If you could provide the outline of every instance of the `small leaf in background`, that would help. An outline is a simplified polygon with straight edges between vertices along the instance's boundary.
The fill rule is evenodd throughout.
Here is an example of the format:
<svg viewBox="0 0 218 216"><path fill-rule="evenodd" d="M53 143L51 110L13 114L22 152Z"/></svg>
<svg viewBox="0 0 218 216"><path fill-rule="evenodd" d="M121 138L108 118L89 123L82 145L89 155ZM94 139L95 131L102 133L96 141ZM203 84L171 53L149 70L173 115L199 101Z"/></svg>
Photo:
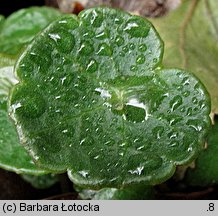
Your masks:
<svg viewBox="0 0 218 216"><path fill-rule="evenodd" d="M10 66L14 64L15 60L16 59L11 56L1 53L1 50L0 52L0 68L3 67ZM1 29L5 20L5 19L4 17L0 15L0 31L1 33Z"/></svg>
<svg viewBox="0 0 218 216"><path fill-rule="evenodd" d="M0 54L0 68L13 66L14 65L17 58L12 56L1 53Z"/></svg>
<svg viewBox="0 0 218 216"><path fill-rule="evenodd" d="M35 39L19 60L15 71L21 82L13 89L10 100L12 117L15 121L21 141L41 167L63 173L66 169L70 178L74 183L84 187L96 188L107 187L120 187L127 185L144 183L153 185L164 181L172 176L177 165L189 163L197 156L203 145L210 123L210 100L202 84L193 75L178 69L162 70L163 43L153 26L143 18L120 11L106 8L97 8L84 11L77 17L70 15L64 17L54 22L39 35Z"/></svg>
<svg viewBox="0 0 218 216"><path fill-rule="evenodd" d="M197 186L210 186L218 183L218 120L216 116L215 118L215 124L209 134L207 148L203 151L200 154L195 163L195 167L193 168L189 168L185 177L185 180L188 185Z"/></svg>
<svg viewBox="0 0 218 216"><path fill-rule="evenodd" d="M90 190L83 190L79 191L79 196L83 199L102 200L149 200L154 199L154 191L153 187L149 186L141 186L135 187L137 186L132 186L132 187L120 189L114 188L104 188L98 191Z"/></svg>
<svg viewBox="0 0 218 216"><path fill-rule="evenodd" d="M179 8L165 17L151 20L161 35L165 43L165 55L162 63L168 67L175 67L175 66L188 69L197 75L206 86L212 98L212 111L216 113L218 112L218 93L217 89L218 83L218 60L217 62L218 54L218 0L184 0Z"/></svg>
<svg viewBox="0 0 218 216"><path fill-rule="evenodd" d="M19 55L25 47L25 46L29 44L36 34L44 28L51 22L62 14L59 11L51 8L45 7L30 7L32 8L22 9L10 15L2 24L0 28L0 55L6 58L7 56L11 59L15 58L13 63L15 62L17 55Z"/></svg>
<svg viewBox="0 0 218 216"><path fill-rule="evenodd" d="M57 183L59 180L58 175L50 174L37 176L35 175L26 175L24 174L20 176L24 179L24 180L28 182L34 187L38 189L45 189L50 187Z"/></svg>

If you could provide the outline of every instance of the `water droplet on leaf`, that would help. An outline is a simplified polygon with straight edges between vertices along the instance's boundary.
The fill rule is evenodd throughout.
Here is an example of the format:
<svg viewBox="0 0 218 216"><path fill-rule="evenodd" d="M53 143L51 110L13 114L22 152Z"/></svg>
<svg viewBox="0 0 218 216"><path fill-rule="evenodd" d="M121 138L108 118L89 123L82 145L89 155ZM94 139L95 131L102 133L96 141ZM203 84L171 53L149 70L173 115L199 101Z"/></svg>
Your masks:
<svg viewBox="0 0 218 216"><path fill-rule="evenodd" d="M100 40L104 40L103 39L109 38L108 32L103 31L99 33L95 36L95 37Z"/></svg>
<svg viewBox="0 0 218 216"><path fill-rule="evenodd" d="M136 49L135 48L135 44L131 43L130 42L129 48L132 50Z"/></svg>
<svg viewBox="0 0 218 216"><path fill-rule="evenodd" d="M143 20L135 19L130 19L126 24L124 28L124 32L125 31L132 37L137 37L135 38L143 37L147 37L148 33L150 29L149 26L147 26Z"/></svg>
<svg viewBox="0 0 218 216"><path fill-rule="evenodd" d="M117 36L115 40L115 43L119 46L123 45L124 44L124 40L123 37L119 36Z"/></svg>
<svg viewBox="0 0 218 216"><path fill-rule="evenodd" d="M182 96L188 97L190 95L190 91L186 91L182 93L184 95Z"/></svg>
<svg viewBox="0 0 218 216"><path fill-rule="evenodd" d="M89 172L84 170L80 171L77 172L82 176L82 177L87 178L89 174Z"/></svg>
<svg viewBox="0 0 218 216"><path fill-rule="evenodd" d="M194 119L190 119L189 121L188 119L187 125L193 128L197 131L199 132L203 129L202 122L201 120Z"/></svg>
<svg viewBox="0 0 218 216"><path fill-rule="evenodd" d="M126 54L129 50L128 46L126 46L121 49L123 50Z"/></svg>
<svg viewBox="0 0 218 216"><path fill-rule="evenodd" d="M109 45L105 43L103 43L99 45L98 49L97 54L101 56L111 56L112 55L112 51Z"/></svg>
<svg viewBox="0 0 218 216"><path fill-rule="evenodd" d="M86 14L82 16L83 20L83 22L86 26L90 27L91 24L93 27L97 27L97 28L101 26L103 22L104 18L102 12L101 12L96 9L97 10L92 9L94 10L90 13Z"/></svg>
<svg viewBox="0 0 218 216"><path fill-rule="evenodd" d="M13 111L15 111L15 113L20 113L18 114L24 116L27 118L37 118L41 116L46 110L46 102L41 94L40 94L36 92L32 92L29 88L28 90L28 94L23 95L22 93L15 99L17 99L16 103L14 103L12 104L12 108L17 108Z"/></svg>
<svg viewBox="0 0 218 216"><path fill-rule="evenodd" d="M143 170L144 170L144 166L140 166L138 167L134 170L128 170L129 173L137 175L141 175Z"/></svg>
<svg viewBox="0 0 218 216"><path fill-rule="evenodd" d="M93 46L90 42L86 41L82 42L82 43L78 51L79 53L83 55L87 55L91 54L94 50Z"/></svg>
<svg viewBox="0 0 218 216"><path fill-rule="evenodd" d="M98 63L95 61L97 60L91 59L87 65L86 67L86 71L89 73L93 73L97 71L98 67Z"/></svg>
<svg viewBox="0 0 218 216"><path fill-rule="evenodd" d="M136 69L138 69L136 65L132 65L130 68L130 70L134 72L138 70Z"/></svg>
<svg viewBox="0 0 218 216"><path fill-rule="evenodd" d="M147 50L147 46L144 44L139 45L139 48L138 48L140 52L145 52Z"/></svg>
<svg viewBox="0 0 218 216"><path fill-rule="evenodd" d="M153 135L156 137L156 139L160 139L164 131L164 127L162 126L159 126L155 127L152 131Z"/></svg>
<svg viewBox="0 0 218 216"><path fill-rule="evenodd" d="M171 111L172 111L176 110L180 105L181 107L183 100L182 102L182 97L178 95L176 96L170 101L170 105Z"/></svg>
<svg viewBox="0 0 218 216"><path fill-rule="evenodd" d="M138 64L143 64L145 61L145 56L143 55L141 55L137 57L136 62Z"/></svg>
<svg viewBox="0 0 218 216"><path fill-rule="evenodd" d="M198 103L198 99L196 97L192 98L192 100L193 104L197 104Z"/></svg>
<svg viewBox="0 0 218 216"><path fill-rule="evenodd" d="M158 61L157 57L156 59L155 57L153 60L154 63L157 63Z"/></svg>

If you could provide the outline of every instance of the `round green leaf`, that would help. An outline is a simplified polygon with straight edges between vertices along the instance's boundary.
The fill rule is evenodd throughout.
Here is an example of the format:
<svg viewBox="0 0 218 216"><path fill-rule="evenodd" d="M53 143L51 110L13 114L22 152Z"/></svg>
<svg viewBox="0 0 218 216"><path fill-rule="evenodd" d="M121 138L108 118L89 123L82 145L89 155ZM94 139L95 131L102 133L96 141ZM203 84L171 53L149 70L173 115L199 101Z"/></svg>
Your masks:
<svg viewBox="0 0 218 216"><path fill-rule="evenodd" d="M31 158L26 151L20 144L15 126L10 119L8 115L7 109L7 105L8 95L11 88L17 81L13 74L13 67L6 67L0 69L0 167L10 171L15 171L13 172L20 173L35 174L35 175L47 173L48 171L43 170L36 167Z"/></svg>
<svg viewBox="0 0 218 216"><path fill-rule="evenodd" d="M208 139L207 148L203 151L200 154L195 163L195 167L193 168L189 168L185 177L185 181L190 185L195 186L208 186L213 185L218 183L218 124L217 117L215 123L215 124L210 132Z"/></svg>
<svg viewBox="0 0 218 216"><path fill-rule="evenodd" d="M0 53L11 55L17 55L23 50L24 46L28 44L33 39L35 35L48 25L48 24L62 14L54 9L46 7L30 7L32 8L22 9L10 15L3 23L0 27Z"/></svg>
<svg viewBox="0 0 218 216"><path fill-rule="evenodd" d="M150 184L156 184L164 181L173 175L176 166L187 163L194 159L202 147L209 125L210 101L206 91L201 83L193 75L179 69L161 70L161 65L163 50L163 44L153 26L145 19L121 11L105 8L97 8L84 11L77 17L69 15L54 22L42 33L35 40L22 56L16 67L16 72L21 82L13 90L10 101L12 116L17 126L19 135L22 142L40 166L59 172L67 170L70 178L75 184L95 188L106 187L119 187L125 185L145 183Z"/></svg>

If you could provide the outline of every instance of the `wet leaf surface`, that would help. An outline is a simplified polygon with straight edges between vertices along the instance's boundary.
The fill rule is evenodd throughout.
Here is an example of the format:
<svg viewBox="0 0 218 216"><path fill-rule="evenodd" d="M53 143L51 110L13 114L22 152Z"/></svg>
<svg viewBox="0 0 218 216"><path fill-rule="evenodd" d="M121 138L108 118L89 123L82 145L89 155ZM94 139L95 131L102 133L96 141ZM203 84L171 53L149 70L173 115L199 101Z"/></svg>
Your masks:
<svg viewBox="0 0 218 216"><path fill-rule="evenodd" d="M0 167L5 169L19 173L40 174L49 172L35 167L33 162L31 158L27 153L25 149L20 145L19 140L16 129L13 124L8 115L7 110L7 105L8 95L11 88L18 82L13 74L13 66L17 58L17 57L27 44L30 43L34 36L46 26L53 20L60 16L60 12L56 10L50 8L44 7L31 7L33 8L23 9L16 12L11 15L6 19L0 16Z"/></svg>
<svg viewBox="0 0 218 216"><path fill-rule="evenodd" d="M218 75L217 71L218 63L217 59L218 53L218 42L217 44L218 36L218 0L184 0L181 5L176 11L172 12L167 16L152 20L153 23L162 37L165 43L165 50L164 65L171 67L177 66L193 71L201 80L206 86L212 98L212 109L216 114L218 111L218 93L217 89L218 81Z"/></svg>
<svg viewBox="0 0 218 216"><path fill-rule="evenodd" d="M17 83L17 81L13 74L13 67L5 67L0 69L0 167L17 173L36 174L42 174L47 172L37 168L34 164L31 158L26 151L20 144L16 129L13 123L8 115L7 109L7 105L8 95L11 87Z"/></svg>
<svg viewBox="0 0 218 216"><path fill-rule="evenodd" d="M77 17L68 15L53 23L42 33L38 36L20 59L15 70L21 82L13 90L10 101L11 114L16 124L21 141L38 164L47 169L60 172L67 170L70 178L74 183L84 187L96 188L108 186L115 187L139 183L156 184L164 181L173 175L176 165L188 163L193 160L201 149L209 126L210 101L206 91L198 79L186 71L175 69L163 70L161 64L163 52L163 44L153 26L145 19L119 11L105 8L97 8L84 11Z"/></svg>

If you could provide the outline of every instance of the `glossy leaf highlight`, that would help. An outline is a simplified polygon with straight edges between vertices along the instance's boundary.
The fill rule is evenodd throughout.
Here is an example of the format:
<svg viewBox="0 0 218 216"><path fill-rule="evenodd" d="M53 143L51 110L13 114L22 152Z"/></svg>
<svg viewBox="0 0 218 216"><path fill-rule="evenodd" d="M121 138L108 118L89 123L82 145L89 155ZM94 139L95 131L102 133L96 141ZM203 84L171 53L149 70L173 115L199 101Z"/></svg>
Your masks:
<svg viewBox="0 0 218 216"><path fill-rule="evenodd" d="M83 187L97 188L108 187L120 187L124 185L141 184L157 184L164 181L173 175L176 165L188 163L193 160L201 149L209 126L210 100L205 89L198 79L185 71L176 69L162 70L163 43L151 23L144 19L121 11L105 8L96 8L84 11L77 17L69 15L61 18L53 23L37 37L19 60L16 69L20 82L13 90L10 101L11 107L11 114L17 126L21 141L40 166L58 172L68 171L68 175L73 182Z"/></svg>
<svg viewBox="0 0 218 216"><path fill-rule="evenodd" d="M17 84L17 80L13 74L13 67L6 67L0 69L0 167L4 169L18 173L34 174L37 175L47 173L45 170L40 169L36 167L31 158L26 151L20 144L16 129L13 123L8 115L7 108L7 104L8 96L9 92L13 85Z"/></svg>

